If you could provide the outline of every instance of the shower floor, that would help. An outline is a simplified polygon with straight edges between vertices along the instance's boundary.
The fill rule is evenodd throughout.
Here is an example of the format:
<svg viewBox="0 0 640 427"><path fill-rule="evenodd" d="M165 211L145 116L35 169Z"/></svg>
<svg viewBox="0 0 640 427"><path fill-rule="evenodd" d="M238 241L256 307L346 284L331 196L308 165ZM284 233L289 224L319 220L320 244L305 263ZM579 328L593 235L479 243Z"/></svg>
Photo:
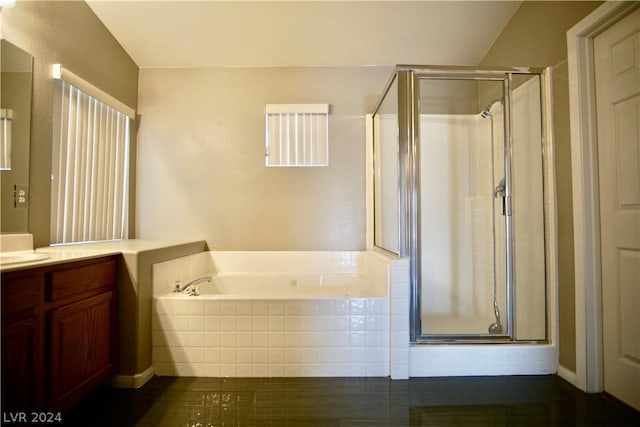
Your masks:
<svg viewBox="0 0 640 427"><path fill-rule="evenodd" d="M450 316L422 316L421 321L423 334L433 335L465 335L488 334L489 325L495 322L495 318L491 317L481 318L477 317L469 318L461 318L453 320Z"/></svg>

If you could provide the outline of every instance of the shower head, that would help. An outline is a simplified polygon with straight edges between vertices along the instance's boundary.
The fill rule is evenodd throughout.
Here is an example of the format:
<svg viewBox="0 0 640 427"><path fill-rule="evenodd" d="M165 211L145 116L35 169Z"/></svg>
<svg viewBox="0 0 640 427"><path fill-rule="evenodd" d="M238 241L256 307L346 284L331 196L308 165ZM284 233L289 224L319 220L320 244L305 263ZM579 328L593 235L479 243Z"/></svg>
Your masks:
<svg viewBox="0 0 640 427"><path fill-rule="evenodd" d="M500 102L498 103L503 103L503 98L497 98L499 99L495 99L488 104L487 105L480 113L481 118L487 118L492 117L491 109L495 103Z"/></svg>
<svg viewBox="0 0 640 427"><path fill-rule="evenodd" d="M489 107L486 107L480 114L480 116L483 118L488 118L492 116L491 112L490 111Z"/></svg>

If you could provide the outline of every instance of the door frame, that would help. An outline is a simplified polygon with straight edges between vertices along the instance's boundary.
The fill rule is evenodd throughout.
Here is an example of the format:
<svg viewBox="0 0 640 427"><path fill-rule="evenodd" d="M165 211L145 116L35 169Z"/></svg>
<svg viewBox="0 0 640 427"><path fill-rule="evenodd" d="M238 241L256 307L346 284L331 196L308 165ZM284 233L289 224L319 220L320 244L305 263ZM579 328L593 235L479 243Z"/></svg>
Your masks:
<svg viewBox="0 0 640 427"><path fill-rule="evenodd" d="M566 378L579 388L587 392L600 392L604 390L602 335L602 317L599 194L595 86L593 39L598 35L640 6L640 2L623 2L611 1L602 5L568 31L567 36L569 82L572 177L575 269L576 378Z"/></svg>

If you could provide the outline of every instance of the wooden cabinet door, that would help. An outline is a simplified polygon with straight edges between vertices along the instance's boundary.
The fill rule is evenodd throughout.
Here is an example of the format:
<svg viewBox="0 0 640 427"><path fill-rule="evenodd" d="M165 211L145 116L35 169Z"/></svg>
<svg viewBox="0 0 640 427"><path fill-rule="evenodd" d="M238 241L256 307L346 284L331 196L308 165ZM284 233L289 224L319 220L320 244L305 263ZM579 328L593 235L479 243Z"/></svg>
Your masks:
<svg viewBox="0 0 640 427"><path fill-rule="evenodd" d="M50 373L51 377L50 390L50 404L52 408L63 409L72 405L85 396L88 392L109 375L113 367L115 335L115 307L114 292L107 292L91 298L60 307L51 311L49 324L51 341Z"/></svg>
<svg viewBox="0 0 640 427"><path fill-rule="evenodd" d="M43 407L44 382L43 369L44 368L42 349L42 316L34 316L21 320L2 324L2 411L27 411Z"/></svg>

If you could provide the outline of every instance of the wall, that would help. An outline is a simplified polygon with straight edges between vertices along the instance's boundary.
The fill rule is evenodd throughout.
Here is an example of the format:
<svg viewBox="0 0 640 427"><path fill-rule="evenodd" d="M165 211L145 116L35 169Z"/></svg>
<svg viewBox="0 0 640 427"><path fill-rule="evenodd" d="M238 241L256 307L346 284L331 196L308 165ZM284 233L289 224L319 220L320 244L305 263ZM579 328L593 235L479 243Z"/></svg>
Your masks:
<svg viewBox="0 0 640 427"><path fill-rule="evenodd" d="M268 68L146 69L140 70L139 97L140 126L138 145L140 161L138 165L137 237L143 239L204 238L212 250L365 250L365 115L372 111L392 71L392 67L272 67ZM268 103L327 103L331 105L329 120L329 167L311 168L267 168L264 164L264 105Z"/></svg>
<svg viewBox="0 0 640 427"><path fill-rule="evenodd" d="M52 136L53 82L51 71L52 64L58 63L129 105L135 106L137 102L138 67L83 1L18 1L14 7L2 10L2 37L33 55L34 63L31 144L29 230L33 234L35 247L48 245L50 233L50 187Z"/></svg>
<svg viewBox="0 0 640 427"><path fill-rule="evenodd" d="M482 60L480 65L493 66L535 66L540 67L553 66L555 77L553 82L554 106L554 136L555 140L559 243L559 279L560 365L575 372L575 287L573 277L573 240L570 149L568 110L568 86L566 66L567 55L566 46L566 31L599 6L603 2L523 2L503 31Z"/></svg>

